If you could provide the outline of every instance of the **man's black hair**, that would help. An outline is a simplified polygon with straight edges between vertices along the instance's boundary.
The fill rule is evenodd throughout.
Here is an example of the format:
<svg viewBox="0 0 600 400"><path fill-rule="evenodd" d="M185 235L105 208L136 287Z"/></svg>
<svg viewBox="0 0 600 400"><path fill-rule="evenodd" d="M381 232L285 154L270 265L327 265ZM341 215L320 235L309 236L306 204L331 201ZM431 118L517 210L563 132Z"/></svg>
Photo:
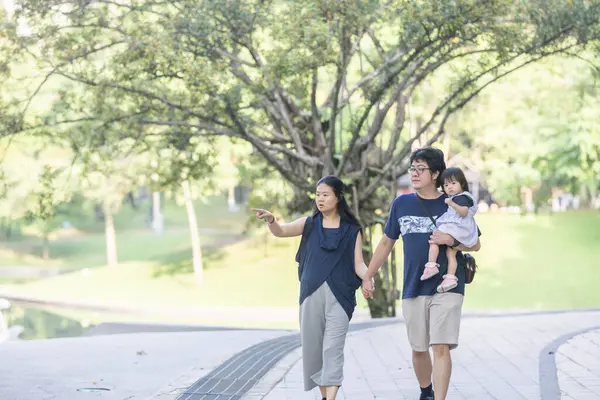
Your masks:
<svg viewBox="0 0 600 400"><path fill-rule="evenodd" d="M440 172L436 180L436 187L440 187L443 186L442 174L446 168L443 152L439 149L432 147L427 147L423 148L417 149L411 154L410 161L411 165L415 161L420 161L425 162L430 170L431 174L433 174L436 172Z"/></svg>

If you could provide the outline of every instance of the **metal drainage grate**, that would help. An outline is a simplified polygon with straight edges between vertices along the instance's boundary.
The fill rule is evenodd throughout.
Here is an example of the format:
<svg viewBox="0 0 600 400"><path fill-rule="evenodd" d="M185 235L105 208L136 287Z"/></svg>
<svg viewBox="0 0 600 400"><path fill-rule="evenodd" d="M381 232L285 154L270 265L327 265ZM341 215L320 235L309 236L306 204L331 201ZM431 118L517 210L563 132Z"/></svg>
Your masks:
<svg viewBox="0 0 600 400"><path fill-rule="evenodd" d="M300 346L300 337L298 333L263 342L248 348L233 356L207 375L199 380L178 397L177 400L239 400L247 392L281 359L287 354Z"/></svg>
<svg viewBox="0 0 600 400"><path fill-rule="evenodd" d="M260 379L286 355L301 345L299 334L293 334L263 342L248 348L233 356L207 375L201 378L178 397L177 400L239 400L253 387L258 383ZM350 331L357 331L374 327L399 323L398 319L389 319L350 324Z"/></svg>

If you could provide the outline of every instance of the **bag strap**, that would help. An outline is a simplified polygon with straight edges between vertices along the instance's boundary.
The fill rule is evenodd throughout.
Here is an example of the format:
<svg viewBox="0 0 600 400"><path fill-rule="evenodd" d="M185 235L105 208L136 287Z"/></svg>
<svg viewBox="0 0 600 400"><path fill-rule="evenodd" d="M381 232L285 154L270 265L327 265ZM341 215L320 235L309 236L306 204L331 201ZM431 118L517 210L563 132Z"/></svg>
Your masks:
<svg viewBox="0 0 600 400"><path fill-rule="evenodd" d="M427 215L430 219L435 227L437 227L436 221L435 220L432 216L425 204L424 200L417 194L415 193Z"/></svg>

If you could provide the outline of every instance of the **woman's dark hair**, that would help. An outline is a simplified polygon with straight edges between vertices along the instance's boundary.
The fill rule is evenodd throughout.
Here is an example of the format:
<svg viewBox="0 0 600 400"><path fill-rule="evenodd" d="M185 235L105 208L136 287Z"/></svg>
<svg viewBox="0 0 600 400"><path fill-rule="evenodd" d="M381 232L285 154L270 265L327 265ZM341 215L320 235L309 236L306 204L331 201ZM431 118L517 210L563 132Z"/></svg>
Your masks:
<svg viewBox="0 0 600 400"><path fill-rule="evenodd" d="M425 162L430 170L431 174L434 174L436 172L440 172L436 180L436 185L438 188L442 186L444 181L442 178L442 174L446 168L446 165L444 159L444 153L439 149L432 147L427 147L423 148L417 149L411 154L410 161L411 165L415 161L420 161Z"/></svg>
<svg viewBox="0 0 600 400"><path fill-rule="evenodd" d="M466 178L464 173L461 169L456 167L455 167L445 169L441 175L442 181L442 188L444 182L449 181L455 181L459 183L463 191L469 191L469 186Z"/></svg>
<svg viewBox="0 0 600 400"><path fill-rule="evenodd" d="M357 218L352 211L346 200L345 193L345 185L340 179L335 176L325 176L318 181L316 186L319 186L320 184L324 184L331 187L338 201L337 206L337 210L339 214L341 219L345 221L358 226L362 229L361 225ZM319 212L315 201L314 206L314 216Z"/></svg>

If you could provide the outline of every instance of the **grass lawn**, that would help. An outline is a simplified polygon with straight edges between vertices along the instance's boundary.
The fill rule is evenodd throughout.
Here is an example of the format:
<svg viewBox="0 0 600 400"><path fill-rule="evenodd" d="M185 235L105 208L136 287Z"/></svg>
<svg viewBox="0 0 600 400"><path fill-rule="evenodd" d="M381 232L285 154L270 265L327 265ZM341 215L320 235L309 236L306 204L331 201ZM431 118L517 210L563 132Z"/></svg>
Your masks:
<svg viewBox="0 0 600 400"><path fill-rule="evenodd" d="M205 283L201 289L197 286L191 273L167 273L165 264L161 260L142 262L123 263L116 268L105 267L90 269L58 277L12 286L11 288L43 298L64 299L90 301L99 301L109 304L139 305L164 307L173 306L187 307L202 306L212 306L259 307L296 306L299 287L292 253L299 240L293 239L276 241L270 238L265 245L265 235L259 235L222 249L207 252L205 263ZM190 245L187 243L181 243L182 248Z"/></svg>
<svg viewBox="0 0 600 400"><path fill-rule="evenodd" d="M124 263L116 268L103 267L49 279L10 286L10 289L42 298L93 301L134 306L187 307L206 306L259 307L296 307L298 294L297 267L293 259L299 239L276 239L260 234L239 243L209 253L207 257L204 287L196 287L192 274L169 274L155 275L165 267L160 259L152 260L153 249L147 245L131 244L144 252L145 261ZM561 214L522 217L518 215L482 214L478 218L483 234L482 239L483 247L477 258L480 269L475 282L467 288L466 309L550 309L596 307L600 306L600 275L597 271L600 254L600 212L573 212ZM181 250L188 244L181 242ZM176 246L177 241L173 239L172 246Z"/></svg>
<svg viewBox="0 0 600 400"><path fill-rule="evenodd" d="M466 308L496 308L563 309L576 308L600 307L600 274L597 270L600 266L600 211L582 211L539 216L495 215L480 215L478 219L483 235L481 239L483 246L476 259L481 268L473 284L469 285L466 300Z"/></svg>
<svg viewBox="0 0 600 400"><path fill-rule="evenodd" d="M117 237L118 260L124 263L139 262L158 262L165 265L178 264L187 260L191 257L187 216L184 208L172 202L166 202L164 209L166 230L163 236L154 236L146 224L149 204L142 205L137 211L125 204L115 218L115 226ZM76 229L58 233L50 242L50 253L51 259L46 261L41 258L42 242L40 238L35 236L25 236L19 239L0 244L0 266L56 266L76 268L86 268L103 266L106 262L104 228L103 222L96 222L92 216L86 216L71 222ZM228 212L226 204L221 197L214 197L205 202L196 202L196 208L202 246L209 247L244 231L248 215L244 212L234 213Z"/></svg>

